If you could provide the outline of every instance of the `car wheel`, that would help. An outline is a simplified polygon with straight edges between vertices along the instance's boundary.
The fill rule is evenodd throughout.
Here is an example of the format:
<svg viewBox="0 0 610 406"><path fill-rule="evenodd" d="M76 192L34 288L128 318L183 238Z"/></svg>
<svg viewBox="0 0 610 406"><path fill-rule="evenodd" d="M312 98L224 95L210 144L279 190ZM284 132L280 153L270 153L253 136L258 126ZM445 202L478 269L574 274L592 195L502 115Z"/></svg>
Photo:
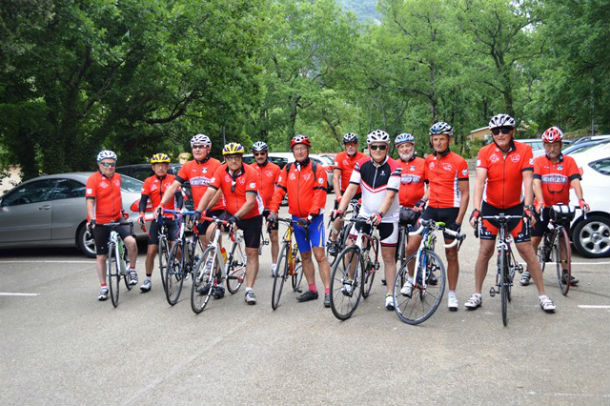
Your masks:
<svg viewBox="0 0 610 406"><path fill-rule="evenodd" d="M96 255L95 247L95 243L92 235L86 228L86 223L84 223L79 226L77 233L76 242L77 242L77 246L86 257L94 258Z"/></svg>
<svg viewBox="0 0 610 406"><path fill-rule="evenodd" d="M580 254L586 257L593 258L608 256L610 253L610 220L604 216L596 215L589 215L587 219L580 222L575 226L572 235L573 243Z"/></svg>

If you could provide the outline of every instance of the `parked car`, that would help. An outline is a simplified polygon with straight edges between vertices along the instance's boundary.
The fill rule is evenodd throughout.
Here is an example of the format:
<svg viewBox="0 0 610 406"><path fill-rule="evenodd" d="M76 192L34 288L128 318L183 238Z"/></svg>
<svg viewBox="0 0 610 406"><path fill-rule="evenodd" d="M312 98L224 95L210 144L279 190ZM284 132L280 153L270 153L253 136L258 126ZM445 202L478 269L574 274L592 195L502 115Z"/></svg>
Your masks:
<svg viewBox="0 0 610 406"><path fill-rule="evenodd" d="M35 246L77 246L86 256L95 257L94 239L86 229L85 183L92 172L74 172L42 176L24 182L9 191L0 198L0 248ZM136 222L142 182L128 176L122 175L122 196L123 208L130 216L130 220ZM146 234L138 226L134 226L135 235L143 238Z"/></svg>
<svg viewBox="0 0 610 406"><path fill-rule="evenodd" d="M582 186L585 199L590 206L591 210L586 216L580 214L574 220L571 226L573 243L578 252L585 257L599 257L610 256L610 143L603 143L583 151L571 154L582 171ZM578 205L578 200L573 190L571 190L571 204Z"/></svg>
<svg viewBox="0 0 610 406"><path fill-rule="evenodd" d="M528 139L514 139L518 142L524 143L532 147L533 157L535 158L544 154L545 153L544 148L543 142L541 138L532 138ZM573 141L565 139L563 141L563 149L567 148Z"/></svg>
<svg viewBox="0 0 610 406"><path fill-rule="evenodd" d="M610 138L610 134L605 134L607 135L594 135L584 136L577 139L572 143L577 144L584 142L591 141L605 140L609 140Z"/></svg>
<svg viewBox="0 0 610 406"><path fill-rule="evenodd" d="M610 143L610 139L603 139L601 140L585 141L578 143L573 143L562 151L564 154L569 155L578 152L582 152L591 148L596 145L607 143Z"/></svg>

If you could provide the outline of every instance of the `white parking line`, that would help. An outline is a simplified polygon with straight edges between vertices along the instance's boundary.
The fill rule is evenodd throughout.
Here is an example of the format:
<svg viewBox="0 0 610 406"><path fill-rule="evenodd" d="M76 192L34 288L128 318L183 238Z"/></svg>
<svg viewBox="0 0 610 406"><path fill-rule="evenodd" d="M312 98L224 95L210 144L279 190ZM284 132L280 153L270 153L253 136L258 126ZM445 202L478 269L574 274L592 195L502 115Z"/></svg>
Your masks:
<svg viewBox="0 0 610 406"><path fill-rule="evenodd" d="M77 263L94 264L96 260L0 260L0 264L5 263Z"/></svg>
<svg viewBox="0 0 610 406"><path fill-rule="evenodd" d="M0 296L39 296L39 293L27 293L9 292L0 292Z"/></svg>
<svg viewBox="0 0 610 406"><path fill-rule="evenodd" d="M610 309L610 305L578 305L579 308L586 309Z"/></svg>

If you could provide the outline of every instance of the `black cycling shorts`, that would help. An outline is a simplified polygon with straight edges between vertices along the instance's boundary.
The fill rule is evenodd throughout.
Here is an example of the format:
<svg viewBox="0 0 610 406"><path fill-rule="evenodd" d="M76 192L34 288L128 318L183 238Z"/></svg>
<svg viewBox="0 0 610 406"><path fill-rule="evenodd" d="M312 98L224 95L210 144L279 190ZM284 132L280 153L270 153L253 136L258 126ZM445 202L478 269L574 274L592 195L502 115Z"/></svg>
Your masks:
<svg viewBox="0 0 610 406"><path fill-rule="evenodd" d="M258 249L260 247L262 227L262 216L261 215L246 219L242 219L237 221L237 227L243 231L244 240L246 248L254 248ZM228 212L222 211L219 215L215 216L220 219L225 220L231 216Z"/></svg>
<svg viewBox="0 0 610 406"><path fill-rule="evenodd" d="M515 243L518 243L530 241L530 226L522 219L516 219L514 220L510 220L507 225L508 230L514 239ZM491 216L503 213L506 215L523 215L523 204L519 204L506 209L499 209L483 201L480 216ZM487 240L495 240L498 233L498 228L499 224L496 221L483 219L481 223L480 239Z"/></svg>
<svg viewBox="0 0 610 406"><path fill-rule="evenodd" d="M379 234L380 245L383 246L390 246L388 247L396 246L398 241L398 224L392 223L380 223L377 227ZM354 223L352 230L349 235L350 238L355 240L358 236L353 232L354 228L357 232L362 230L365 234L366 233L370 232L371 225L364 223Z"/></svg>
<svg viewBox="0 0 610 406"><path fill-rule="evenodd" d="M100 224L96 224L93 230L93 236L95 241L96 255L108 255L108 245L110 233L112 231L112 227ZM127 224L116 228L116 229L122 239L124 239L129 236L135 237L132 232L132 225Z"/></svg>
<svg viewBox="0 0 610 406"><path fill-rule="evenodd" d="M158 221L152 221L149 226L148 239L148 245L159 245L159 230L160 226ZM164 221L168 231L168 237L170 241L174 241L177 239L179 230L177 222L174 220L170 220L166 219L162 221Z"/></svg>
<svg viewBox="0 0 610 406"><path fill-rule="evenodd" d="M448 226L456 222L457 217L459 213L459 208L434 208L428 206L422 215L422 219L428 220L432 220L438 222L444 222ZM443 233L445 240L452 240L456 237L447 234Z"/></svg>

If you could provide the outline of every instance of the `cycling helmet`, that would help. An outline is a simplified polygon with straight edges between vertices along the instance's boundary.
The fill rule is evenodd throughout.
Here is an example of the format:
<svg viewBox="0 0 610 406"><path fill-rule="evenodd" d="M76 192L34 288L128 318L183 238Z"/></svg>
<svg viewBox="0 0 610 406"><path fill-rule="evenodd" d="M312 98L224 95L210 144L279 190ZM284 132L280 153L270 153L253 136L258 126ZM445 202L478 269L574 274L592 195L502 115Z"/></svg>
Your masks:
<svg viewBox="0 0 610 406"><path fill-rule="evenodd" d="M203 134L196 134L191 138L190 142L191 148L195 145L202 145L206 147L211 147L211 141L209 137Z"/></svg>
<svg viewBox="0 0 610 406"><path fill-rule="evenodd" d="M117 160L117 156L116 153L110 150L103 150L99 152L97 156L97 161L98 163L105 159L112 159L116 161Z"/></svg>
<svg viewBox="0 0 610 406"><path fill-rule="evenodd" d="M561 129L557 127L554 126L549 128L543 133L542 138L543 142L546 143L553 143L562 140L564 135Z"/></svg>
<svg viewBox="0 0 610 406"><path fill-rule="evenodd" d="M291 140L290 147L292 150L295 145L299 144L303 144L307 146L311 147L311 143L308 137L304 135L295 135Z"/></svg>
<svg viewBox="0 0 610 406"><path fill-rule="evenodd" d="M415 143L415 140L413 135L409 133L402 133L397 136L396 137L394 142L395 146L408 142L411 143Z"/></svg>
<svg viewBox="0 0 610 406"><path fill-rule="evenodd" d="M439 121L430 127L429 134L430 135L438 135L445 134L452 138L453 135L453 127L449 124L445 122L441 121Z"/></svg>
<svg viewBox="0 0 610 406"><path fill-rule="evenodd" d="M389 145L390 139L390 138L389 134L382 130L377 129L379 130L375 130L368 134L367 139L367 144L378 142L388 143Z"/></svg>
<svg viewBox="0 0 610 406"><path fill-rule="evenodd" d="M224 157L226 155L240 154L244 154L245 151L242 145L238 143L229 143L224 146L224 147L222 152Z"/></svg>
<svg viewBox="0 0 610 406"><path fill-rule="evenodd" d="M492 118L489 123L489 129L491 129L499 127L515 127L515 122L514 118L507 114L502 113L494 116Z"/></svg>
<svg viewBox="0 0 610 406"><path fill-rule="evenodd" d="M343 143L346 144L352 142L358 143L358 135L354 133L349 132L345 134L343 138Z"/></svg>
<svg viewBox="0 0 610 406"><path fill-rule="evenodd" d="M257 142L256 142L252 145L251 149L253 152L256 151L268 151L268 146L265 142L259 141Z"/></svg>
<svg viewBox="0 0 610 406"><path fill-rule="evenodd" d="M151 164L160 163L168 163L171 161L170 160L169 156L163 153L157 153L152 156L150 162Z"/></svg>

